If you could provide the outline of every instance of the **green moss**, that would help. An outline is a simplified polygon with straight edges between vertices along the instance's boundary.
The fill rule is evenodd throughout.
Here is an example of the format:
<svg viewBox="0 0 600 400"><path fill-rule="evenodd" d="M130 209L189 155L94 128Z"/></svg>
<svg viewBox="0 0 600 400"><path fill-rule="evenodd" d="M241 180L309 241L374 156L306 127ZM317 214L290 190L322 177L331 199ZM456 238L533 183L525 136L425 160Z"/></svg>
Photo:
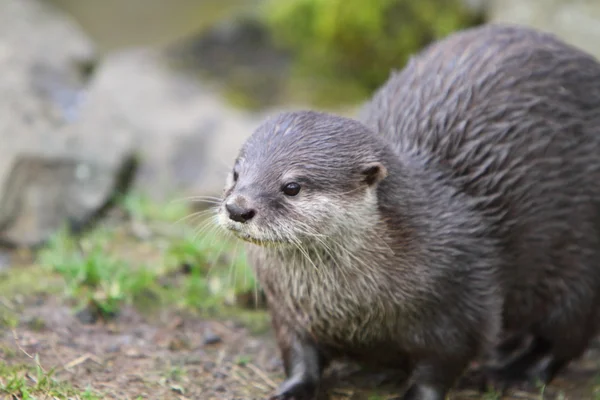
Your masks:
<svg viewBox="0 0 600 400"><path fill-rule="evenodd" d="M391 69L401 69L410 56L432 41L444 37L452 32L479 23L478 17L465 7L463 0L369 0L265 0L265 21L278 45L292 51L296 58L295 71L296 76L309 76L320 85L309 85L316 103L343 100L356 100L369 94L386 80Z"/></svg>

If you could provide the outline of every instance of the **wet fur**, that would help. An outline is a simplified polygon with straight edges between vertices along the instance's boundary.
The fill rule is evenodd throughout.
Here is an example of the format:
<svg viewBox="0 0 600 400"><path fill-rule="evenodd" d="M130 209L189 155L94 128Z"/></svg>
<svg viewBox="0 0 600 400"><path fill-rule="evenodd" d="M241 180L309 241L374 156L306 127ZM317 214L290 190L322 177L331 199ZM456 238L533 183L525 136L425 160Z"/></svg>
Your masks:
<svg viewBox="0 0 600 400"><path fill-rule="evenodd" d="M312 398L317 389L321 372L330 359L346 356L359 361L403 369L412 375L405 399L442 399L472 359L487 353L503 327L504 334L532 335L537 359L507 364L522 375L536 369L551 375L583 352L597 328L600 276L596 271L600 263L600 66L593 58L547 35L525 28L490 25L451 35L415 56L401 72L394 73L361 112L360 122L314 111L285 113L267 121L246 141L234 168L239 178L227 182L223 198L257 210L256 217L244 224L230 221L221 207L219 223L250 242L249 255L269 303L288 378L278 393L279 398ZM303 183L300 195L288 198L281 194L281 185L291 179Z"/></svg>
<svg viewBox="0 0 600 400"><path fill-rule="evenodd" d="M600 275L596 272L600 264L600 64L590 56L561 42L549 35L522 28L489 26L454 35L411 61L404 71L391 77L363 112L366 124L392 140L398 152L422 154L433 162L446 166L449 179L455 187L470 198L469 202L493 221L487 233L501 241L504 296L503 323L506 333L531 333L538 344L548 349L538 355L547 361L563 364L580 355L597 330Z"/></svg>

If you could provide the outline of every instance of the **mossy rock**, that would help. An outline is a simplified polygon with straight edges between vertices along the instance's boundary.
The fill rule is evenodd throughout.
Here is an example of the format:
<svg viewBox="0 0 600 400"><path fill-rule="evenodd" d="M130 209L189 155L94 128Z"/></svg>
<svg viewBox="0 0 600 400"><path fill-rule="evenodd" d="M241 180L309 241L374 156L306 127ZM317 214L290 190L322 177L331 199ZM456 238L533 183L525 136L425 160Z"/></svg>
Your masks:
<svg viewBox="0 0 600 400"><path fill-rule="evenodd" d="M349 100L357 100L368 95L386 80L391 70L402 68L410 56L431 42L458 30L481 23L481 17L466 7L462 0L287 0L266 0L263 4L265 22L278 46L292 51L295 57L294 77L313 80L310 86L312 100L319 104ZM296 82L294 86L303 86Z"/></svg>

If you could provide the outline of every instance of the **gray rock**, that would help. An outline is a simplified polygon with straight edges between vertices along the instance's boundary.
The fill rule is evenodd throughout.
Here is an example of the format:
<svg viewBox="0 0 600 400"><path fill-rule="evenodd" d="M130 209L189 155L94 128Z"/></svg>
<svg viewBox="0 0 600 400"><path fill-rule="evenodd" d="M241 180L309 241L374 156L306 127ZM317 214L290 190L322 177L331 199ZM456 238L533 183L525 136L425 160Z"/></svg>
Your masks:
<svg viewBox="0 0 600 400"><path fill-rule="evenodd" d="M120 120L133 135L140 158L140 167L135 184L136 188L158 199L164 199L176 194L215 195L221 192L225 176L242 143L265 116L232 108L220 97L217 89L171 67L163 53L152 49L136 49L110 55L98 69L95 80L90 86L88 94L88 106L98 112L93 123L108 127Z"/></svg>
<svg viewBox="0 0 600 400"><path fill-rule="evenodd" d="M591 53L600 59L600 1L596 0L491 0L488 9L489 21L494 22L512 23L530 26L556 34L564 40Z"/></svg>
<svg viewBox="0 0 600 400"><path fill-rule="evenodd" d="M94 48L84 33L67 17L40 0L0 0L0 144L0 244L37 245L66 223L78 228L91 219L111 198L135 156L139 163L134 182L135 188L159 200L182 195L219 195L224 179L243 142L266 116L276 110L261 114L234 109L221 98L219 90L174 67L166 50L142 48L108 54L98 64Z"/></svg>
<svg viewBox="0 0 600 400"><path fill-rule="evenodd" d="M116 139L101 127L91 126L82 117L86 101L84 96L90 68L96 62L94 48L83 32L67 17L44 2L32 0L0 0L0 144L0 242L16 245L35 245L43 241L65 223L82 224L109 200L117 183L119 175L130 156L130 144L121 139Z"/></svg>
<svg viewBox="0 0 600 400"><path fill-rule="evenodd" d="M11 255L6 251L4 251L0 250L0 273L1 273L9 268L11 264Z"/></svg>

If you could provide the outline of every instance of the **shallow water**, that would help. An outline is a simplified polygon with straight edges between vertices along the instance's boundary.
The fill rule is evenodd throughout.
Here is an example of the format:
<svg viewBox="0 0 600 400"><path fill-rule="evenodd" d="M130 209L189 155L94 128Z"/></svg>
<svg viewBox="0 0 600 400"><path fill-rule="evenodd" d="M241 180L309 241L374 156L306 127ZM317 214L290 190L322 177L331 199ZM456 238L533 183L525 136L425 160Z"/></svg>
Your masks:
<svg viewBox="0 0 600 400"><path fill-rule="evenodd" d="M239 11L250 10L258 4L258 0L100 0L48 0L62 8L72 15L91 37L97 45L100 52L106 52L131 46L148 45L162 45L208 28L217 21Z"/></svg>

